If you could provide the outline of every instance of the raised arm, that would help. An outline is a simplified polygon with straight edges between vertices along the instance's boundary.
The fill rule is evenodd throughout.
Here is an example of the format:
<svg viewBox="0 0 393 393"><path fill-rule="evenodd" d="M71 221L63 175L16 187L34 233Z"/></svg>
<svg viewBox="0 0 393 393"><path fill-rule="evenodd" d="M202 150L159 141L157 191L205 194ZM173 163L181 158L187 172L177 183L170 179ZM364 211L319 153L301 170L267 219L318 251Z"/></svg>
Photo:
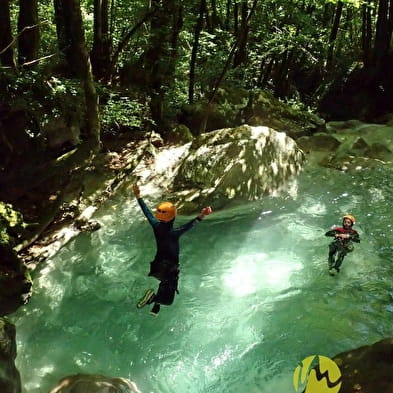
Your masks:
<svg viewBox="0 0 393 393"><path fill-rule="evenodd" d="M146 218L148 219L149 223L153 226L155 226L159 224L159 220L156 219L151 211L145 203L141 197L140 190L137 184L133 184L133 190L134 194L137 199L139 205Z"/></svg>
<svg viewBox="0 0 393 393"><path fill-rule="evenodd" d="M210 215L212 213L212 209L210 206L202 209L199 215L185 224L176 229L175 230L174 232L179 236L181 235L192 228L198 222L202 221L206 215Z"/></svg>

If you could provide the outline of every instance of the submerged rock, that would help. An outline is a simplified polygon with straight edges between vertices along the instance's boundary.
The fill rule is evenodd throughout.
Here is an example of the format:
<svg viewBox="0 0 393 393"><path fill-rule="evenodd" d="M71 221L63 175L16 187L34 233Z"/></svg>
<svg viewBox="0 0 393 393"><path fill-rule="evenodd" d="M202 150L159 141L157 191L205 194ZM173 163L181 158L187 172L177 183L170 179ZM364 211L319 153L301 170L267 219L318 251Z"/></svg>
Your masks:
<svg viewBox="0 0 393 393"><path fill-rule="evenodd" d="M92 375L78 374L65 377L58 382L60 383L49 392L52 393L141 393L135 383L128 379L124 378L112 378L100 375Z"/></svg>
<svg viewBox="0 0 393 393"><path fill-rule="evenodd" d="M15 339L16 333L14 324L9 323L5 318L0 318L0 393L21 393L21 382L20 375L15 366L16 350L16 343Z"/></svg>

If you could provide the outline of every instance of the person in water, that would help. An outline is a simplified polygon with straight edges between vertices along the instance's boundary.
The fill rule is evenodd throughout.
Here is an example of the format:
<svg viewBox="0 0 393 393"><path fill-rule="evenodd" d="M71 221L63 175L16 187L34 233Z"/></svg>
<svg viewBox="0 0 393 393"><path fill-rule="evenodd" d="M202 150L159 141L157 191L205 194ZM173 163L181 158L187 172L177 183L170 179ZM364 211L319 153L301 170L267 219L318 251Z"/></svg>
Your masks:
<svg viewBox="0 0 393 393"><path fill-rule="evenodd" d="M334 275L340 271L340 267L342 263L344 258L348 253L353 251L354 247L352 242L360 243L360 240L358 232L352 228L355 223L355 218L351 215L344 215L342 225L342 227L334 227L330 230L325 233L325 236L334 236L334 240L329 244L329 252L328 256L329 272L332 275Z"/></svg>
<svg viewBox="0 0 393 393"><path fill-rule="evenodd" d="M198 222L202 221L204 217L212 213L211 207L207 207L203 208L198 216L185 224L177 228L173 227L177 211L176 207L170 202L161 202L157 207L154 216L141 197L138 185L134 183L133 188L134 194L143 212L153 229L155 237L157 249L154 259L150 264L150 271L148 275L157 278L160 283L156 294L153 289L148 289L137 304L137 308L141 308L148 304L154 303L150 314L157 315L160 309L160 305L171 305L174 299L175 293L178 293L179 264L179 240L180 236L193 227Z"/></svg>

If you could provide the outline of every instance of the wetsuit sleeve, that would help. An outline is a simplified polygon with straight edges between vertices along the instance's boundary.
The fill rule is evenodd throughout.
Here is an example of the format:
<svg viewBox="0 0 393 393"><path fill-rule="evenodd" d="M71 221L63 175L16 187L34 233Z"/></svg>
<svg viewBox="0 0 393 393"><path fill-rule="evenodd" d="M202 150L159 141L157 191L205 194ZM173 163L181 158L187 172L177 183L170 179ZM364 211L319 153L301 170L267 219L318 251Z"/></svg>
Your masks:
<svg viewBox="0 0 393 393"><path fill-rule="evenodd" d="M177 228L173 231L177 236L180 236L187 231L194 227L194 226L197 222L202 221L197 217L196 217L185 224Z"/></svg>
<svg viewBox="0 0 393 393"><path fill-rule="evenodd" d="M336 234L337 233L336 230L333 229L328 231L325 233L325 236L330 236L334 237Z"/></svg>
<svg viewBox="0 0 393 393"><path fill-rule="evenodd" d="M155 226L159 224L159 220L156 219L151 211L145 203L142 198L138 198L137 200L144 214L149 222L152 226Z"/></svg>
<svg viewBox="0 0 393 393"><path fill-rule="evenodd" d="M360 243L360 239L359 235L355 230L352 234L351 232L349 239L354 242L359 243Z"/></svg>

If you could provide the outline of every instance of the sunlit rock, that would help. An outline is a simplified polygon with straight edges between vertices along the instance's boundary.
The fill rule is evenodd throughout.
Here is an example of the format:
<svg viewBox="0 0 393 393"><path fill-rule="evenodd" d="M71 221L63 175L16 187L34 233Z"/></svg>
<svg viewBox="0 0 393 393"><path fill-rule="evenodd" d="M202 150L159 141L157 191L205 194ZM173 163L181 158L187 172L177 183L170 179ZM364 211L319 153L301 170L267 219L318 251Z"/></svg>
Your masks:
<svg viewBox="0 0 393 393"><path fill-rule="evenodd" d="M135 383L128 379L124 378L112 378L100 375L92 375L78 374L65 377L58 382L60 383L49 392L52 393L141 393Z"/></svg>
<svg viewBox="0 0 393 393"><path fill-rule="evenodd" d="M14 325L10 323L4 318L0 318L0 389L1 393L21 393L21 382L20 375L15 366L16 350L16 345L15 336L16 334Z"/></svg>
<svg viewBox="0 0 393 393"><path fill-rule="evenodd" d="M295 142L284 133L280 133L268 127L253 127L246 125L232 129L228 128L204 134L194 140L186 158L184 158L175 178L173 186L175 197L186 210L193 210L194 206L205 202L214 203L216 207L220 207L232 200L255 200L266 194L272 193L282 187L291 175L296 174L301 168L304 157L303 153L297 146Z"/></svg>

